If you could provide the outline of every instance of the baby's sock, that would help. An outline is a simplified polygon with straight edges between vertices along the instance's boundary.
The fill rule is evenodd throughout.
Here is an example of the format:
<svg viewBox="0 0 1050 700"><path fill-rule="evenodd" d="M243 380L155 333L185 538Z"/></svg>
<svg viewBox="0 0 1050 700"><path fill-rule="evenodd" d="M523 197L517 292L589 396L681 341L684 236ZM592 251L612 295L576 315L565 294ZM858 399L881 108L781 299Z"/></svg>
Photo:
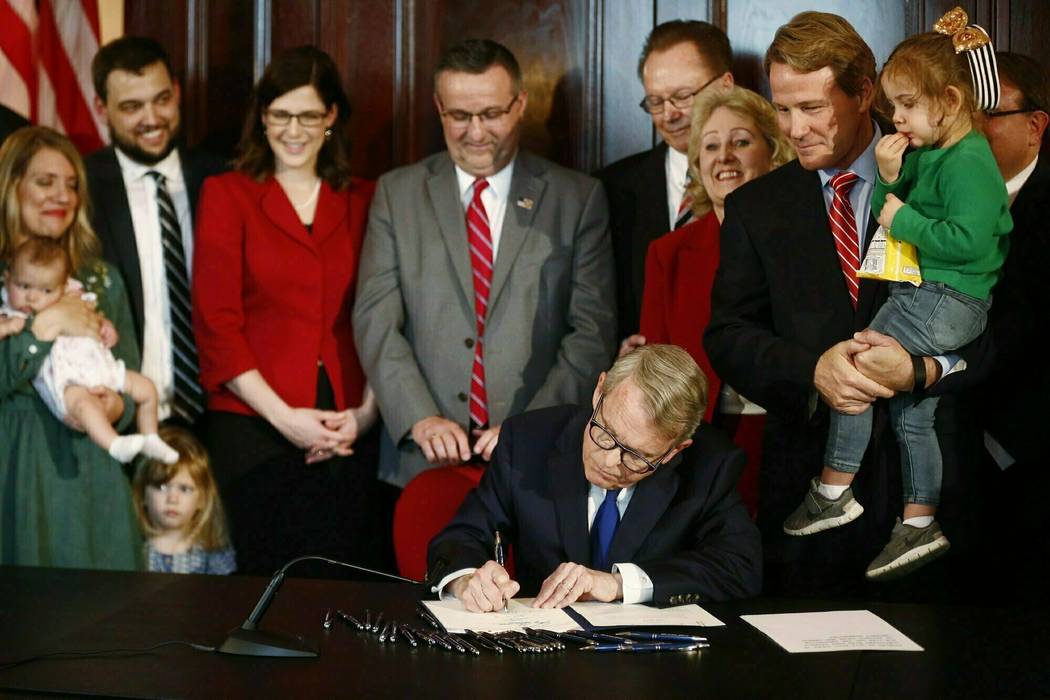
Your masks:
<svg viewBox="0 0 1050 700"><path fill-rule="evenodd" d="M173 464L177 462L179 458L178 452L172 448L160 438L158 434L154 433L144 435L144 444L142 445L141 452L148 457L157 460L166 464Z"/></svg>
<svg viewBox="0 0 1050 700"><path fill-rule="evenodd" d="M903 524L906 525L917 528L924 528L929 526L934 520L934 516L917 516L909 518L903 520Z"/></svg>
<svg viewBox="0 0 1050 700"><path fill-rule="evenodd" d="M129 462L137 456L143 449L145 438L142 434L131 434L133 435L118 436L112 441L108 451L111 456L120 462L125 463Z"/></svg>
<svg viewBox="0 0 1050 700"><path fill-rule="evenodd" d="M847 485L833 485L825 484L821 482L818 486L818 493L830 500L836 500L842 496L842 495L849 486Z"/></svg>

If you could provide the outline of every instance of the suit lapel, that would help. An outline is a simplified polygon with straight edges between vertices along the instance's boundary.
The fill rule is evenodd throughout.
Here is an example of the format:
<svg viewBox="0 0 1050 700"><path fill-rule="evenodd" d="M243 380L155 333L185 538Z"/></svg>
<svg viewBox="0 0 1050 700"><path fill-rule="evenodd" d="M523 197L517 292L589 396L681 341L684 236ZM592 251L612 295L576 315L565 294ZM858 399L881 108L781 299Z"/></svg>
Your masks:
<svg viewBox="0 0 1050 700"><path fill-rule="evenodd" d="M461 202L455 170L451 159L447 156L440 160L435 170L426 180L425 187L432 208L452 266L466 299L473 301L474 294L465 220L465 213Z"/></svg>
<svg viewBox="0 0 1050 700"><path fill-rule="evenodd" d="M264 214L272 223L290 237L312 250L316 250L315 243L303 224L298 218L290 201L277 181L271 177L266 183L262 196L261 207Z"/></svg>
<svg viewBox="0 0 1050 700"><path fill-rule="evenodd" d="M519 151L514 169L510 190L506 204L499 247L494 267L492 286L488 308L490 317L493 309L498 302L499 296L509 277L515 261L522 248L536 212L541 207L541 200L546 184L542 178L539 165L530 158L527 153Z"/></svg>
<svg viewBox="0 0 1050 700"><path fill-rule="evenodd" d="M570 421L557 440L556 447L549 460L549 468L551 492L555 501L558 531L566 552L567 561L590 564L591 558L587 521L587 496L590 484L585 479L582 461L581 442L584 422L589 415L583 413L587 409L581 409L581 414Z"/></svg>
<svg viewBox="0 0 1050 700"><path fill-rule="evenodd" d="M313 223L312 238L313 244L319 248L324 242L339 226L348 214L346 203L348 196L348 190L341 193L333 192L326 181L322 183Z"/></svg>
<svg viewBox="0 0 1050 700"><path fill-rule="evenodd" d="M185 149L180 147L179 152L180 166L182 170L184 182L186 187L190 210L191 218L191 222L196 222L196 210L200 189L202 185L203 176L199 168L195 167L195 164L189 154Z"/></svg>
<svg viewBox="0 0 1050 700"><path fill-rule="evenodd" d="M101 174L101 191L92 193L100 210L105 211L111 231L110 241L114 246L120 269L125 272L125 281L139 337L140 347L143 341L144 314L143 289L140 270L140 263L135 232L130 207L121 169L114 148L108 147Z"/></svg>
<svg viewBox="0 0 1050 700"><path fill-rule="evenodd" d="M650 242L671 230L668 217L667 194L667 181L665 163L668 146L663 143L653 149L646 160L638 187L638 220L639 228L632 237L632 286L640 309L644 288L645 260Z"/></svg>
<svg viewBox="0 0 1050 700"><path fill-rule="evenodd" d="M661 467L653 474L638 483L610 546L608 562L614 563L634 560L646 537L654 528L667 509L678 488L679 477L677 473L677 467L681 460L681 456L677 455L671 462Z"/></svg>

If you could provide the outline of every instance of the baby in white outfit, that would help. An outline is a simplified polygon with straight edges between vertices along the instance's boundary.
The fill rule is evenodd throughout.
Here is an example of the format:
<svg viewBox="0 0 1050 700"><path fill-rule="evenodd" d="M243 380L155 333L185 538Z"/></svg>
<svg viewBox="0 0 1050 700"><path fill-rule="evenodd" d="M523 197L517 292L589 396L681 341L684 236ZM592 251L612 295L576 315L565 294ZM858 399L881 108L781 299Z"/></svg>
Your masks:
<svg viewBox="0 0 1050 700"><path fill-rule="evenodd" d="M125 368L124 362L115 358L110 349L117 341L116 331L108 321L103 324L101 341L85 336L58 336L32 384L53 414L68 425L72 420L81 426L93 441L120 462L129 462L140 453L156 460L171 464L177 461L179 455L157 435L158 423L157 415L158 401L156 388L149 379L137 372ZM20 329L11 320L36 314L57 303L67 292L83 290L82 284L71 278L71 262L65 249L53 240L33 237L25 242L15 251L1 292L0 331ZM90 389L99 386L130 394L136 405L137 434L119 436L109 421L100 400Z"/></svg>

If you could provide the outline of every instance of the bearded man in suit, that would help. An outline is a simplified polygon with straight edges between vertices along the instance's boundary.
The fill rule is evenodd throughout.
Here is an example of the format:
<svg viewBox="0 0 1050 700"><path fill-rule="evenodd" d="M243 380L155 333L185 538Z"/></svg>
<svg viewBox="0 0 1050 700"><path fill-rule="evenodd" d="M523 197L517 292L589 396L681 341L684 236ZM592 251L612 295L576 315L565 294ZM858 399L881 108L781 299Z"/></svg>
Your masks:
<svg viewBox="0 0 1050 700"><path fill-rule="evenodd" d="M377 396L387 435L381 448L379 478L399 488L427 467L490 459L504 419L526 410L584 400L611 356L616 338L606 196L597 180L566 169L518 148L527 101L518 63L508 49L490 40L466 40L448 49L436 68L434 98L448 150L388 173L379 180L363 248L354 314L355 336L362 364Z"/></svg>

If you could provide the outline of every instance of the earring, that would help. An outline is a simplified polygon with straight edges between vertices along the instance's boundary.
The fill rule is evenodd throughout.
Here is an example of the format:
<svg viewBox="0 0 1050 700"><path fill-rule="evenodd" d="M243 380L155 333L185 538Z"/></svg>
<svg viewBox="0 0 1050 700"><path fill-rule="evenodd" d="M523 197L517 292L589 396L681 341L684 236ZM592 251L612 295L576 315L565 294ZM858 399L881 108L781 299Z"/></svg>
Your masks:
<svg viewBox="0 0 1050 700"><path fill-rule="evenodd" d="M330 128L326 128L324 132L324 136L326 140L330 139L332 135L332 129Z"/></svg>

